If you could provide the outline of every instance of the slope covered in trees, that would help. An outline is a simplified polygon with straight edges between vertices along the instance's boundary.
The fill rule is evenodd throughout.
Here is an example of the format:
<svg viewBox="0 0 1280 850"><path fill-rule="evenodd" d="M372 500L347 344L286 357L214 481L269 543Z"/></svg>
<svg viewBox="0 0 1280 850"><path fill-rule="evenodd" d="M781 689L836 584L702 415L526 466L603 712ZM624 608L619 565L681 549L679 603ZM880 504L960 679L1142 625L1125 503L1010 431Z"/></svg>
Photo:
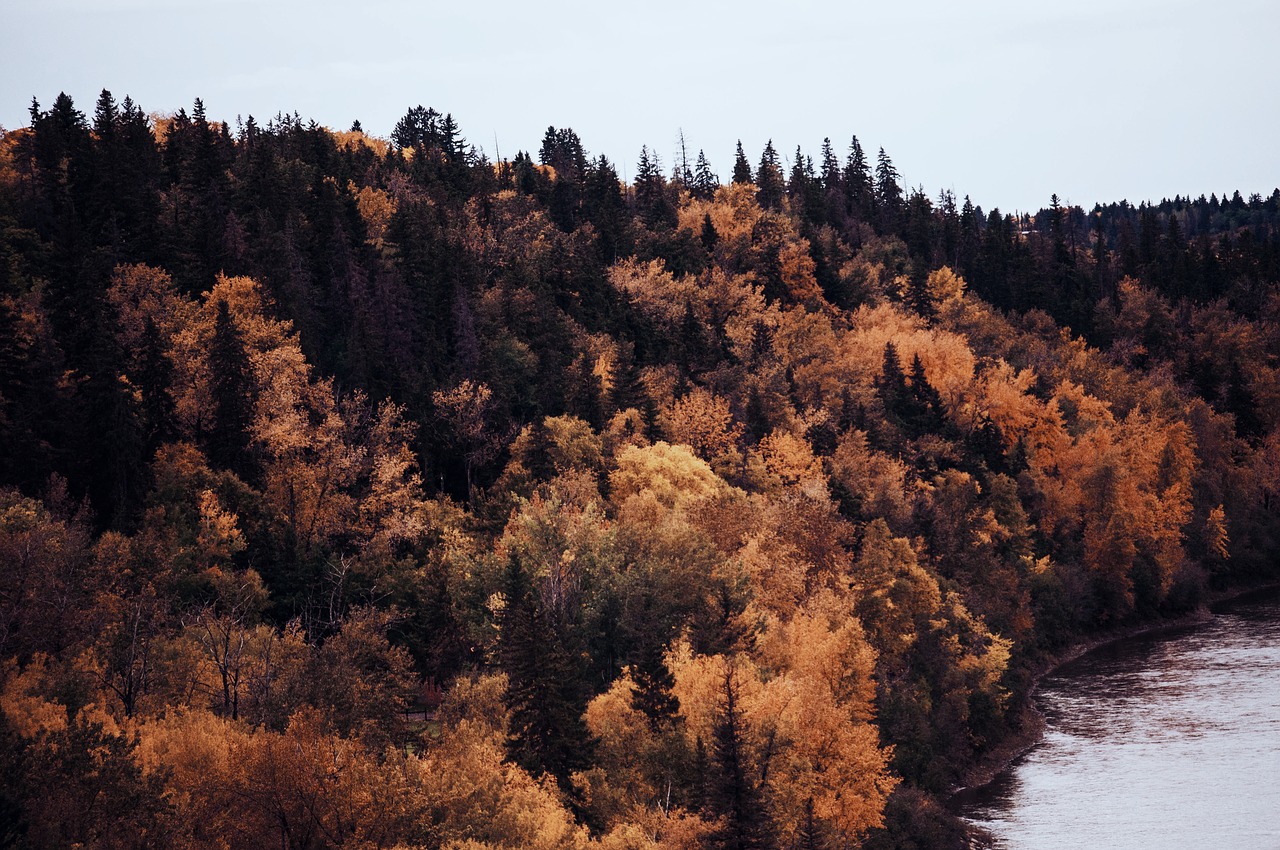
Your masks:
<svg viewBox="0 0 1280 850"><path fill-rule="evenodd" d="M1032 217L1013 217L904 187L889 156L824 142L817 162L800 150L786 163L770 143L755 166L741 148L725 185L702 152L667 167L646 147L630 187L569 128L549 128L538 153L492 164L467 144L452 117L417 106L386 141L283 117L225 125L194 109L158 119L104 91L90 118L64 96L0 139L0 832L24 847L950 847L964 839L936 799L1020 724L1031 676L1060 648L1092 632L1188 611L1214 587L1275 576L1279 467L1280 194L1079 210L1054 204Z"/></svg>

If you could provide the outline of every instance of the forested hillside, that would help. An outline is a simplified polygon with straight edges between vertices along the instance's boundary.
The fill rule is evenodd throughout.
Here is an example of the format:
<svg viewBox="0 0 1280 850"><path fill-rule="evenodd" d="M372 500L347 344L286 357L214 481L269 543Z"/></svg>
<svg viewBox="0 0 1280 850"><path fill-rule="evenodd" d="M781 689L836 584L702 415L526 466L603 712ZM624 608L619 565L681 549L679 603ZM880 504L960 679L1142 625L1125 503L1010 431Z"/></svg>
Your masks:
<svg viewBox="0 0 1280 850"><path fill-rule="evenodd" d="M962 829L938 802L978 760L1022 728L1031 679L1059 650L1092 634L1189 612L1216 589L1280 577L1280 194L1046 209L1020 217L904 186L888 154L824 140L818 154L738 153L723 180L702 152L669 162L642 148L632 186L569 128L548 128L539 151L492 163L468 144L451 116L417 106L383 139L281 117L215 122L202 108L154 117L104 91L90 117L63 95L0 141L0 845L21 847L548 848L963 847Z"/></svg>

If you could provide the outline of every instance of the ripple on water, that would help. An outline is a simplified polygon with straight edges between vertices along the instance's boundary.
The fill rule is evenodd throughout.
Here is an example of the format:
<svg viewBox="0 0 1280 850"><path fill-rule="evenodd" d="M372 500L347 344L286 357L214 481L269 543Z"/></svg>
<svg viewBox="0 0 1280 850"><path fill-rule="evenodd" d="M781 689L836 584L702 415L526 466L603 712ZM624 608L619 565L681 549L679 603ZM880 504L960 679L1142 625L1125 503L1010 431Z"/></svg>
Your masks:
<svg viewBox="0 0 1280 850"><path fill-rule="evenodd" d="M968 795L961 814L996 836L996 846L1010 850L1074 850L1078 848L1280 850L1280 593L1238 604L1196 629L1126 641L1089 654L1044 680L1036 698L1047 722L1043 741L988 787Z"/></svg>

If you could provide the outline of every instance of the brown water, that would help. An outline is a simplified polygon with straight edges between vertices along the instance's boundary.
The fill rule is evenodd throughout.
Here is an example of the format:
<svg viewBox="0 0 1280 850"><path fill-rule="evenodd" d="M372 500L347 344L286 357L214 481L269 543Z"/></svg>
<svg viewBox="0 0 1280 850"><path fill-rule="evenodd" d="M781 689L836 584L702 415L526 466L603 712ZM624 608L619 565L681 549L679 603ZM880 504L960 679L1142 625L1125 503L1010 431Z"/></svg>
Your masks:
<svg viewBox="0 0 1280 850"><path fill-rule="evenodd" d="M1047 721L1043 741L986 787L966 792L955 801L962 816L991 833L993 847L1009 850L1078 850L1082 848L1258 850L1280 850L1280 593L1274 592L1226 604L1204 625L1132 639L1091 652L1042 681L1036 700Z"/></svg>

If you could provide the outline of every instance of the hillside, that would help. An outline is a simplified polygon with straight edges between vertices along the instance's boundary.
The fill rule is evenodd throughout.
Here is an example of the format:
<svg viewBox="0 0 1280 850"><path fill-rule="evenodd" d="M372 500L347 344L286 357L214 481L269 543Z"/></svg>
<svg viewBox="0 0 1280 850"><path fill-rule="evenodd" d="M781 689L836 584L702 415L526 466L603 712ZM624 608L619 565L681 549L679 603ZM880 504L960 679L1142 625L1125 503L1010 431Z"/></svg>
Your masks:
<svg viewBox="0 0 1280 850"><path fill-rule="evenodd" d="M227 125L194 109L158 119L104 91L90 117L64 96L0 139L0 759L0 840L24 847L956 847L965 840L937 799L1020 725L1032 677L1056 651L1093 633L1184 614L1217 588L1275 578L1280 512L1280 194L1048 209L1020 218L902 186L890 156L824 142L818 157L738 154L723 182L702 152L667 165L644 148L631 186L569 128L548 128L540 150L494 164L475 152L450 116L416 106L386 140L285 117Z"/></svg>

